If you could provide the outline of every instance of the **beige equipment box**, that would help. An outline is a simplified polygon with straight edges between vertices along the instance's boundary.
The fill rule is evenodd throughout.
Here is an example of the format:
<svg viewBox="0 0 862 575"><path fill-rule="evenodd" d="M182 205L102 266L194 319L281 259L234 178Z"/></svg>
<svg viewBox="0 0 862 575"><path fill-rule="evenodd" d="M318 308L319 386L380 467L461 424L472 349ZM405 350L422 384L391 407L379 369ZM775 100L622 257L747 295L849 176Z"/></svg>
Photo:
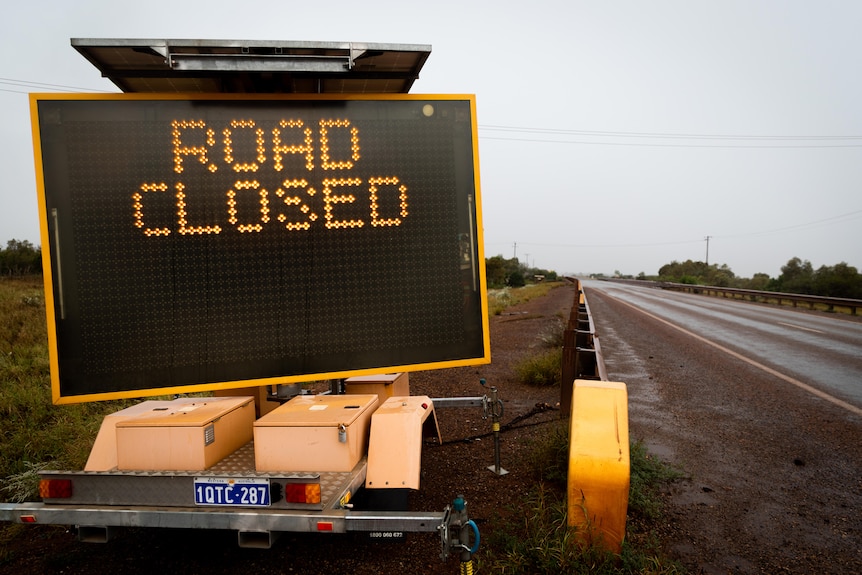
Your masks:
<svg viewBox="0 0 862 575"><path fill-rule="evenodd" d="M377 394L381 405L394 396L410 396L408 372L390 374L357 376L348 378L344 380L346 394Z"/></svg>
<svg viewBox="0 0 862 575"><path fill-rule="evenodd" d="M150 409L138 410L132 417L118 419L115 424L117 455L117 469L122 470L159 471L188 471L205 470L252 440L255 414L253 397L214 397L210 398L183 398L168 402L158 402Z"/></svg>
<svg viewBox="0 0 862 575"><path fill-rule="evenodd" d="M366 451L371 417L379 404L378 395L300 395L254 422L254 442L256 470L260 472L349 472L354 468Z"/></svg>

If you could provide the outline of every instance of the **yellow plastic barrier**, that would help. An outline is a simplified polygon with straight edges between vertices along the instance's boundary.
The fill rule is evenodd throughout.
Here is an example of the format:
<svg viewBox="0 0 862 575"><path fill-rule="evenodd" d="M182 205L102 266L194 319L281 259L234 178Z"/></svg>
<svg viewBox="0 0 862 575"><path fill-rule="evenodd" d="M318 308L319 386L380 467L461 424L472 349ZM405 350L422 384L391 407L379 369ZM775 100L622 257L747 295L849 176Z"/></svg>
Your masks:
<svg viewBox="0 0 862 575"><path fill-rule="evenodd" d="M583 543L600 545L612 552L619 553L624 539L630 480L630 461L627 392L625 383L585 380L575 380L573 388L572 411L570 421L570 431L568 485L568 524L579 529L580 539Z"/></svg>

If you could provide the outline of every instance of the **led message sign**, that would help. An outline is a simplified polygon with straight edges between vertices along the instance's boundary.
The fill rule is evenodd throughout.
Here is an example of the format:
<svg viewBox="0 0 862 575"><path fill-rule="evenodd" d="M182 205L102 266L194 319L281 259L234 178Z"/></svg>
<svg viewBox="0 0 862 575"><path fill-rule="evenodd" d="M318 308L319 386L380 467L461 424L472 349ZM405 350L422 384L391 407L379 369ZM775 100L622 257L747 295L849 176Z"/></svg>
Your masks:
<svg viewBox="0 0 862 575"><path fill-rule="evenodd" d="M59 403L288 382L489 362L474 103L472 96L277 97L98 95L35 95L31 97L41 218L54 400Z"/></svg>

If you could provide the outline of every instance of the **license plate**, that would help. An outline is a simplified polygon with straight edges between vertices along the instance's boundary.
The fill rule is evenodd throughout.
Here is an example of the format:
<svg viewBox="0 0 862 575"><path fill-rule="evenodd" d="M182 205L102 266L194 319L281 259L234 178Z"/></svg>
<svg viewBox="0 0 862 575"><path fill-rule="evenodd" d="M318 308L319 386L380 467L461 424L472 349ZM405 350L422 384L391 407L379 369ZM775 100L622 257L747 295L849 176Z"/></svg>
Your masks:
<svg viewBox="0 0 862 575"><path fill-rule="evenodd" d="M235 478L197 477L194 482L194 496L196 505L219 506L266 507L270 506L270 486L269 479L257 478Z"/></svg>

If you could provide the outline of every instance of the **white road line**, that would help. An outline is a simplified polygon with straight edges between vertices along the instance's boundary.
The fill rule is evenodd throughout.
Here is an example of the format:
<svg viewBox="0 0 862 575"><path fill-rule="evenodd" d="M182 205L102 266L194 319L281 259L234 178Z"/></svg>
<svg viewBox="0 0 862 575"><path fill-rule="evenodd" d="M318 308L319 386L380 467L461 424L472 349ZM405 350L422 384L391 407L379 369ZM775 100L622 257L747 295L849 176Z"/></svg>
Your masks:
<svg viewBox="0 0 862 575"><path fill-rule="evenodd" d="M644 310L632 304L603 292L609 297L649 317L683 333L688 336L713 347L746 363L780 379L857 415L862 416L862 409L796 379L781 373L776 370L740 354L732 350Z"/></svg>
<svg viewBox="0 0 862 575"><path fill-rule="evenodd" d="M815 329L784 322L776 322L781 325L798 329L815 333L822 334L827 332Z"/></svg>

